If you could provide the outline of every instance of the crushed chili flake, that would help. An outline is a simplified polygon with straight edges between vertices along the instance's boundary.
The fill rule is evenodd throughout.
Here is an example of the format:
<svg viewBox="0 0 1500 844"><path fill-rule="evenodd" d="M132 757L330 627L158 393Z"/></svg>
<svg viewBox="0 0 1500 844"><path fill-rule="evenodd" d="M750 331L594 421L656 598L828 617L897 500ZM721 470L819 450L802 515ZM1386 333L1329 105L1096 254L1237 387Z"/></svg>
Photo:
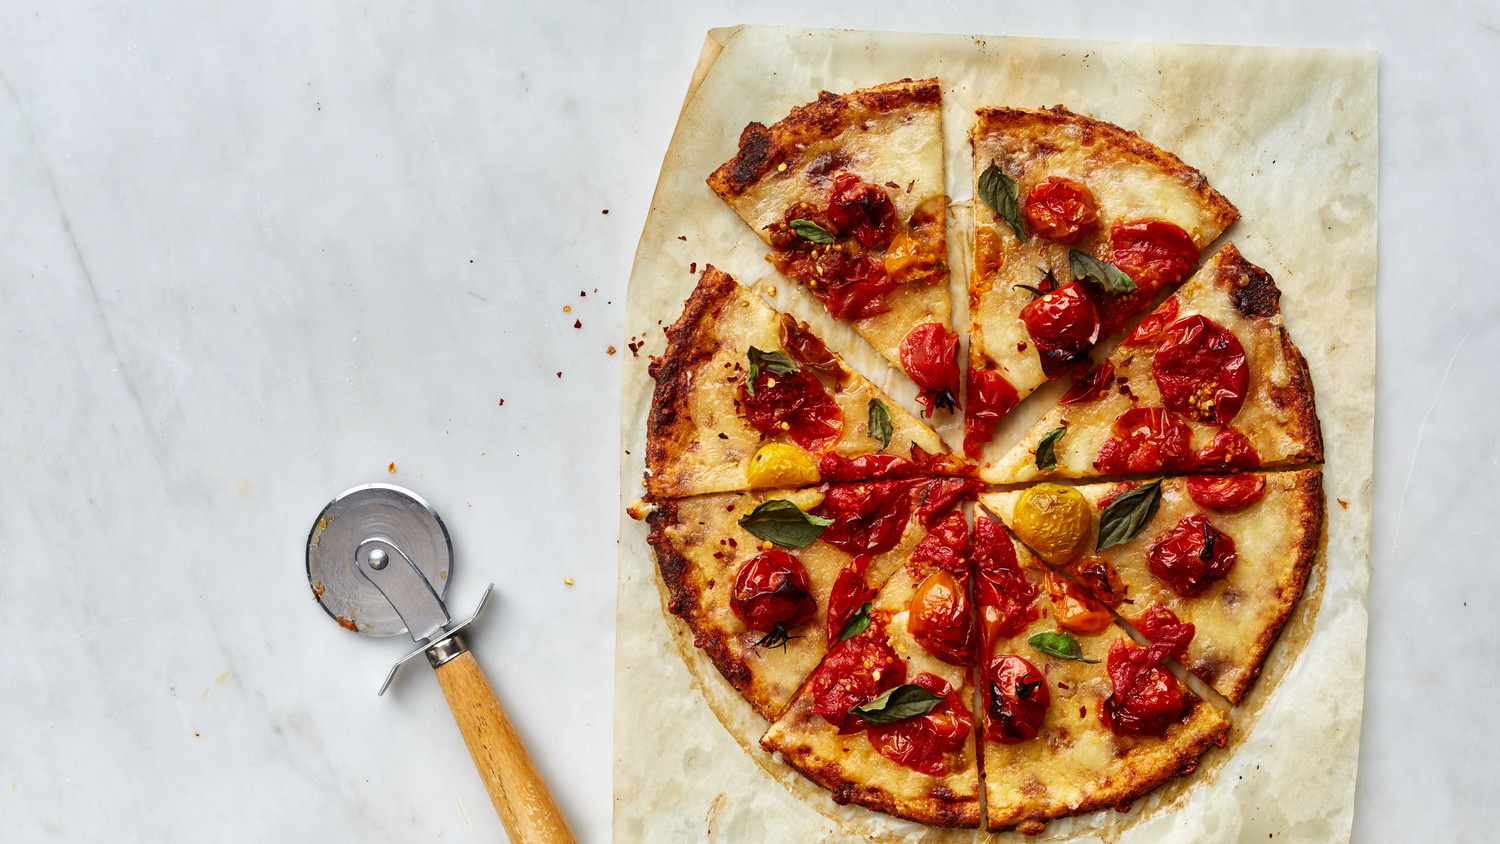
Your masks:
<svg viewBox="0 0 1500 844"><path fill-rule="evenodd" d="M607 355L613 356L616 352L616 348L611 344L607 349Z"/></svg>
<svg viewBox="0 0 1500 844"><path fill-rule="evenodd" d="M632 342L627 344L627 346L631 352L633 357L638 357L638 351L641 344L636 342Z"/></svg>
<svg viewBox="0 0 1500 844"><path fill-rule="evenodd" d="M562 373L563 372L560 371L556 372L556 377L560 379L562 378Z"/></svg>
<svg viewBox="0 0 1500 844"><path fill-rule="evenodd" d="M678 240L685 242L687 241L687 237L685 236L678 236Z"/></svg>
<svg viewBox="0 0 1500 844"><path fill-rule="evenodd" d="M727 441L728 437L727 434L723 433L719 433L718 436L721 439L726 439Z"/></svg>
<svg viewBox="0 0 1500 844"><path fill-rule="evenodd" d="M581 320L575 320L574 327L576 329L580 329L581 327Z"/></svg>
<svg viewBox="0 0 1500 844"><path fill-rule="evenodd" d="M498 406L504 406L505 402L506 401L502 398L503 399L499 399L497 407Z"/></svg>
<svg viewBox="0 0 1500 844"><path fill-rule="evenodd" d="M564 305L563 310L566 314L571 312L571 306L569 305Z"/></svg>
<svg viewBox="0 0 1500 844"><path fill-rule="evenodd" d="M697 262L690 262L690 274L696 274L697 270Z"/></svg>
<svg viewBox="0 0 1500 844"><path fill-rule="evenodd" d="M886 187L888 187L894 190L900 190L900 185L892 181L888 181L884 183Z"/></svg>
<svg viewBox="0 0 1500 844"><path fill-rule="evenodd" d="M602 214L604 215L608 215L609 213L609 209L602 209Z"/></svg>
<svg viewBox="0 0 1500 844"><path fill-rule="evenodd" d="M586 292L582 290L580 292L580 297L586 297Z"/></svg>
<svg viewBox="0 0 1500 844"><path fill-rule="evenodd" d="M390 462L387 468L389 473L395 474L396 470L396 466L394 462Z"/></svg>
<svg viewBox="0 0 1500 844"><path fill-rule="evenodd" d="M1347 502L1342 499L1336 499L1342 508L1347 510L1348 506L1348 502Z"/></svg>
<svg viewBox="0 0 1500 844"><path fill-rule="evenodd" d="M905 190L906 193L910 194L914 186L915 181L913 178L908 184Z"/></svg>

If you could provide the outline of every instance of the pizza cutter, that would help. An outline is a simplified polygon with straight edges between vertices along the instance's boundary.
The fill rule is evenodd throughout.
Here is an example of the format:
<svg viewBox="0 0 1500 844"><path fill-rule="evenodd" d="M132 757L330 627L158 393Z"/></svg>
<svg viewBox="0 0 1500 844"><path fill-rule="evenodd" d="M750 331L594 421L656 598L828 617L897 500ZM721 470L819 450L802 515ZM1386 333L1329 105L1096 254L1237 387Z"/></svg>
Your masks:
<svg viewBox="0 0 1500 844"><path fill-rule="evenodd" d="M349 489L332 500L315 521L308 540L306 558L309 583L320 605L343 627L368 636L387 637L408 633L420 645L393 666L379 692L382 696L403 664L423 653L433 669L494 806L512 842L519 844L573 844L574 838L555 801L460 633L479 616L494 584L487 588L472 616L454 625L441 598L452 575L453 551L446 527L432 507L414 492L392 485L372 484Z"/></svg>

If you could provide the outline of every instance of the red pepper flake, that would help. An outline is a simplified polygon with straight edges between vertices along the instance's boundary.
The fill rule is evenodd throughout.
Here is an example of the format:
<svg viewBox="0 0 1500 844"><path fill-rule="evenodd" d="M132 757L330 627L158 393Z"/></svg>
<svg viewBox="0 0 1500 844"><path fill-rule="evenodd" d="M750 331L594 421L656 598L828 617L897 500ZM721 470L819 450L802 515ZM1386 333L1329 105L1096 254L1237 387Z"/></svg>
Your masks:
<svg viewBox="0 0 1500 844"><path fill-rule="evenodd" d="M1080 719L1086 718L1086 706L1080 706L1079 715Z"/></svg>
<svg viewBox="0 0 1500 844"><path fill-rule="evenodd" d="M685 236L678 236L678 240L685 242L687 241L687 237Z"/></svg>
<svg viewBox="0 0 1500 844"><path fill-rule="evenodd" d="M617 352L616 348L611 344L607 349L607 355L613 356Z"/></svg>
<svg viewBox="0 0 1500 844"><path fill-rule="evenodd" d="M341 627L351 631L358 632L358 626L353 620L342 616L337 617L337 621Z"/></svg>
<svg viewBox="0 0 1500 844"><path fill-rule="evenodd" d="M721 432L721 433L718 434L718 438L727 440L728 438L727 434Z"/></svg>
<svg viewBox="0 0 1500 844"><path fill-rule="evenodd" d="M609 213L609 209L602 209L602 214L604 215L608 215Z"/></svg>
<svg viewBox="0 0 1500 844"><path fill-rule="evenodd" d="M580 292L580 297L586 297L586 292L582 290Z"/></svg>
<svg viewBox="0 0 1500 844"><path fill-rule="evenodd" d="M900 185L892 181L888 181L884 183L886 187L888 187L894 190L900 190Z"/></svg>
<svg viewBox="0 0 1500 844"><path fill-rule="evenodd" d="M905 190L906 194L910 194L914 186L915 181L913 178L908 184Z"/></svg>
<svg viewBox="0 0 1500 844"><path fill-rule="evenodd" d="M498 406L504 406L505 402L506 401L502 398L503 399L499 399L497 407Z"/></svg>
<svg viewBox="0 0 1500 844"><path fill-rule="evenodd" d="M728 543L731 548L737 548L737 541L732 537L728 538Z"/></svg>
<svg viewBox="0 0 1500 844"><path fill-rule="evenodd" d="M560 371L556 372L556 377L559 379L563 378L562 377L562 373L563 372Z"/></svg>
<svg viewBox="0 0 1500 844"><path fill-rule="evenodd" d="M697 270L697 262L690 262L690 274L696 274Z"/></svg>
<svg viewBox="0 0 1500 844"><path fill-rule="evenodd" d="M396 466L394 462L390 462L387 468L389 473L395 474L396 470Z"/></svg>
<svg viewBox="0 0 1500 844"><path fill-rule="evenodd" d="M1022 341L1017 344L1017 352L1023 352L1027 349L1028 345L1025 341Z"/></svg>
<svg viewBox="0 0 1500 844"><path fill-rule="evenodd" d="M1341 499L1336 499L1342 508L1347 510L1348 506L1348 502Z"/></svg>
<svg viewBox="0 0 1500 844"><path fill-rule="evenodd" d="M631 352L633 357L638 357L638 351L641 344L635 342L627 343L627 346Z"/></svg>
<svg viewBox="0 0 1500 844"><path fill-rule="evenodd" d="M581 320L575 320L574 327L576 329L580 329L581 327Z"/></svg>

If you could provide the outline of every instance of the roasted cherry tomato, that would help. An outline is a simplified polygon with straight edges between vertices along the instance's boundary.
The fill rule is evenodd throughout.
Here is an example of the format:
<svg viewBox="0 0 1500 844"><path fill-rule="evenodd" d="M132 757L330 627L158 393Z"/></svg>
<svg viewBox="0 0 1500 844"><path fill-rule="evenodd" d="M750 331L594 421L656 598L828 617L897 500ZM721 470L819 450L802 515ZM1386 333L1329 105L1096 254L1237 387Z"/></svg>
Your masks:
<svg viewBox="0 0 1500 844"><path fill-rule="evenodd" d="M1113 365L1108 359L1086 374L1078 376L1068 390L1059 401L1059 405L1069 405L1096 400L1109 385L1113 383L1115 370Z"/></svg>
<svg viewBox="0 0 1500 844"><path fill-rule="evenodd" d="M856 457L845 457L829 451L819 461L818 470L825 482L840 483L853 483L874 480L889 480L909 478L920 474L919 468L912 462L895 455L880 453L860 455Z"/></svg>
<svg viewBox="0 0 1500 844"><path fill-rule="evenodd" d="M1114 616L1094 597L1065 578L1049 570L1045 575L1045 585L1051 602L1053 617L1058 626L1071 631L1087 634L1098 633L1111 625Z"/></svg>
<svg viewBox="0 0 1500 844"><path fill-rule="evenodd" d="M988 717L985 730L985 739L1005 744L1016 744L1036 737L1050 705L1050 693L1045 678L1037 668L1026 659L1015 655L996 655L985 665L985 701Z"/></svg>
<svg viewBox="0 0 1500 844"><path fill-rule="evenodd" d="M1088 502L1076 488L1051 483L1041 483L1026 489L1017 500L1011 525L1017 536L1039 556L1050 563L1062 563L1079 555L1085 547L1092 531L1093 515Z"/></svg>
<svg viewBox="0 0 1500 844"><path fill-rule="evenodd" d="M842 411L815 376L800 367L795 373L783 375L760 371L753 396L741 386L741 397L747 421L762 434L786 434L800 447L815 452L823 452L833 446L842 435L843 425Z"/></svg>
<svg viewBox="0 0 1500 844"><path fill-rule="evenodd" d="M1227 426L1216 433L1210 442L1196 453L1193 459L1194 466L1205 471L1218 471L1256 468L1262 464L1258 452L1244 435Z"/></svg>
<svg viewBox="0 0 1500 844"><path fill-rule="evenodd" d="M1198 260L1198 249L1189 235L1176 225L1160 221L1137 221L1113 225L1110 237L1113 263L1132 277L1137 286L1136 290L1125 295L1106 297L1103 317L1105 331L1119 330L1156 295L1157 291L1186 277Z"/></svg>
<svg viewBox="0 0 1500 844"><path fill-rule="evenodd" d="M900 344L900 358L903 369L921 390L917 400L924 406L924 415L930 417L935 409L950 411L956 406L959 384L959 370L957 361L958 335L938 322L927 322L916 326L907 333Z"/></svg>
<svg viewBox="0 0 1500 844"><path fill-rule="evenodd" d="M906 663L886 641L883 619L872 618L871 626L865 633L835 644L808 681L813 700L813 711L844 732L853 732L863 727L863 721L849 717L849 710L869 701L881 693L902 684L906 675Z"/></svg>
<svg viewBox="0 0 1500 844"><path fill-rule="evenodd" d="M896 234L899 224L894 206L883 188L864 181L852 173L841 171L832 176L832 192L826 214L840 232L852 234L865 248L885 248Z"/></svg>
<svg viewBox="0 0 1500 844"><path fill-rule="evenodd" d="M1042 180L1029 191L1025 200L1025 214L1033 230L1042 236L1064 243L1072 243L1098 223L1098 204L1087 185L1072 179L1053 176Z"/></svg>
<svg viewBox="0 0 1500 844"><path fill-rule="evenodd" d="M907 627L913 638L929 652L940 659L954 665L965 666L974 664L975 655L973 619L965 583L943 569L936 569L917 586L909 603Z"/></svg>
<svg viewBox="0 0 1500 844"><path fill-rule="evenodd" d="M965 500L975 500L984 487L983 482L975 478L961 477L936 477L921 481L914 494L917 507L916 514L921 523L931 530L936 528L940 519L948 514L946 521L951 522L952 515L950 511L957 502ZM951 527L951 533L933 541L941 542L965 555L969 552L966 533L960 538L957 527ZM920 542L914 554L924 553Z"/></svg>
<svg viewBox="0 0 1500 844"><path fill-rule="evenodd" d="M1017 390L997 369L971 367L968 372L968 390L964 421L964 453L972 458L979 459L984 447L991 441L995 425L1020 401Z"/></svg>
<svg viewBox="0 0 1500 844"><path fill-rule="evenodd" d="M871 601L876 594L876 590L868 586L865 579L871 555L861 554L854 557L840 572L835 580L829 596L826 630L828 643L836 642L845 625L864 604Z"/></svg>
<svg viewBox="0 0 1500 844"><path fill-rule="evenodd" d="M813 334L805 322L800 322L789 314L781 313L778 329L781 347L790 357L817 372L842 381L848 374L836 357L832 354L822 340Z"/></svg>
<svg viewBox="0 0 1500 844"><path fill-rule="evenodd" d="M1186 485L1191 499L1201 506L1222 511L1238 510L1257 502L1263 497L1266 486L1265 476L1257 474L1189 476Z"/></svg>
<svg viewBox="0 0 1500 844"><path fill-rule="evenodd" d="M1096 305L1080 282L1071 281L1037 298L1021 309L1020 317L1040 358L1043 371L1050 378L1059 377L1087 363L1090 352L1101 335L1101 321Z"/></svg>
<svg viewBox="0 0 1500 844"><path fill-rule="evenodd" d="M913 683L945 699L926 714L883 725L869 725L867 735L870 743L881 755L921 773L936 777L947 775L952 767L949 758L963 747L972 728L972 715L961 699L947 683L934 675L923 672L912 678Z"/></svg>
<svg viewBox="0 0 1500 844"><path fill-rule="evenodd" d="M746 469L748 481L752 487L769 487L794 488L816 484L820 479L815 459L806 450L787 443L766 443L757 450Z"/></svg>
<svg viewBox="0 0 1500 844"><path fill-rule="evenodd" d="M1235 565L1237 557L1233 540L1213 526L1203 515L1195 513L1184 517L1177 525L1160 536L1148 551L1148 561L1152 572L1182 597L1196 597L1214 580L1221 578Z"/></svg>
<svg viewBox="0 0 1500 844"><path fill-rule="evenodd" d="M1169 298L1142 320L1123 341L1122 345L1144 345L1154 343L1165 327L1175 321L1179 310L1178 300L1174 298Z"/></svg>
<svg viewBox="0 0 1500 844"><path fill-rule="evenodd" d="M1068 565L1068 572L1096 598L1102 603L1110 607L1118 607L1124 601L1128 585L1123 582L1115 568L1104 557L1094 556L1086 556Z"/></svg>
<svg viewBox="0 0 1500 844"><path fill-rule="evenodd" d="M1151 660L1150 650L1133 645L1125 637L1115 641L1107 658L1107 672L1111 680L1113 691L1100 708L1099 717L1106 727L1118 735L1139 737L1163 735L1169 725L1182 717L1186 702L1183 690L1178 680L1157 660Z"/></svg>
<svg viewBox="0 0 1500 844"><path fill-rule="evenodd" d="M956 575L963 576L967 574L969 557L971 549L968 526L961 511L955 508L949 511L947 516L930 529L928 533L914 548L907 568L916 576L923 576L932 565ZM936 482L953 481L967 485L971 482L954 479L942 479Z"/></svg>
<svg viewBox="0 0 1500 844"><path fill-rule="evenodd" d="M819 509L823 517L833 519L833 523L825 529L820 539L838 549L855 554L878 554L897 546L913 511L912 493L914 482L898 480L830 486Z"/></svg>
<svg viewBox="0 0 1500 844"><path fill-rule="evenodd" d="M752 630L769 631L778 624L788 629L804 623L816 614L816 604L811 596L807 571L796 557L778 548L761 553L742 564L737 574L731 597L731 609Z"/></svg>
<svg viewBox="0 0 1500 844"><path fill-rule="evenodd" d="M866 253L855 254L825 246L817 250L814 265L803 275L788 274L803 280L836 319L855 320L877 315L891 310L886 298L897 286L886 273L882 261Z"/></svg>
<svg viewBox="0 0 1500 844"><path fill-rule="evenodd" d="M1166 408L1210 424L1226 425L1239 411L1248 389L1249 371L1244 350L1238 339L1228 330L1202 315L1194 315L1176 322L1162 331L1152 361L1152 372Z"/></svg>
<svg viewBox="0 0 1500 844"><path fill-rule="evenodd" d="M1128 620L1151 642L1151 650L1164 659L1169 656L1181 659L1185 654L1195 634L1195 626L1181 621L1169 608L1154 604L1139 615Z"/></svg>
<svg viewBox="0 0 1500 844"><path fill-rule="evenodd" d="M977 592L981 610L981 642L986 647L1000 638L1016 636L1041 615L1037 606L1038 588L1028 581L1019 566L1012 537L998 524L987 517L977 517L974 534L974 557L977 574Z"/></svg>
<svg viewBox="0 0 1500 844"><path fill-rule="evenodd" d="M1113 424L1111 437L1104 442L1095 461L1095 467L1105 473L1143 472L1176 469L1185 465L1189 458L1191 432L1187 425L1166 409L1136 407L1122 413Z"/></svg>

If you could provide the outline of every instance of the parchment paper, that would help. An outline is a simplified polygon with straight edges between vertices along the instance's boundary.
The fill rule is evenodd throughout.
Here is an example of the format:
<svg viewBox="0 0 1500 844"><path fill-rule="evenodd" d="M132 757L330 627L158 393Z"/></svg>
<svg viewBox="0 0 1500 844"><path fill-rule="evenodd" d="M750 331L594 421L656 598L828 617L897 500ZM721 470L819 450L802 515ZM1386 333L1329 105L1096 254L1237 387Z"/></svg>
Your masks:
<svg viewBox="0 0 1500 844"><path fill-rule="evenodd" d="M973 109L983 104L1039 107L1057 104L1133 129L1203 171L1244 215L1223 237L1276 277L1287 328L1309 361L1327 448L1325 483L1329 506L1324 548L1307 591L1253 691L1235 711L1229 745L1206 755L1198 773L1159 790L1128 813L1104 812L1050 824L1042 840L1201 842L1288 840L1343 841L1349 838L1363 692L1373 432L1377 152L1376 55L1366 52L1143 44L740 27L710 31L665 161L630 279L626 337L645 344L623 362L621 510L642 493L644 426L653 387L645 369L697 279L689 270L711 262L760 289L774 306L808 320L850 363L912 409L915 392L875 351L789 282L773 284L763 245L704 184L705 176L734 153L739 132L749 121L773 122L823 89L842 92L907 77L938 76L943 86L947 192L955 201L949 232L956 326L966 327L966 206L971 193L968 137ZM684 626L666 613L643 523L621 518L615 700L614 838L616 842L1002 841L1021 836L929 829L855 807L837 807L826 793L757 748L765 726L693 646ZM997 434L994 450L1004 450L1057 398L1057 385L1036 393ZM951 424L939 429L957 447L959 431Z"/></svg>

